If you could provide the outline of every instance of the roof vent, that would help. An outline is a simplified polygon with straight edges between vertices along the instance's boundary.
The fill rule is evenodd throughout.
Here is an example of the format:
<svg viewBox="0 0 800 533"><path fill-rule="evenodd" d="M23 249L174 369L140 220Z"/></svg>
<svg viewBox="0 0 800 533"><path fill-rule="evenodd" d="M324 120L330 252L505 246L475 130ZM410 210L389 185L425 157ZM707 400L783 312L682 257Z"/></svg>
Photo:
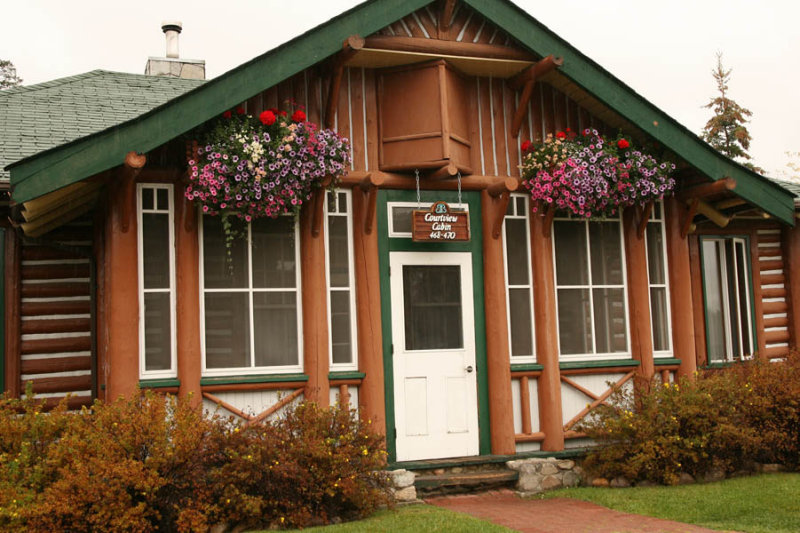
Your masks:
<svg viewBox="0 0 800 533"><path fill-rule="evenodd" d="M179 35L182 30L182 23L178 21L164 21L161 26L166 38L166 57L150 57L146 63L145 75L162 76L189 79L205 79L205 60L180 59L179 54Z"/></svg>

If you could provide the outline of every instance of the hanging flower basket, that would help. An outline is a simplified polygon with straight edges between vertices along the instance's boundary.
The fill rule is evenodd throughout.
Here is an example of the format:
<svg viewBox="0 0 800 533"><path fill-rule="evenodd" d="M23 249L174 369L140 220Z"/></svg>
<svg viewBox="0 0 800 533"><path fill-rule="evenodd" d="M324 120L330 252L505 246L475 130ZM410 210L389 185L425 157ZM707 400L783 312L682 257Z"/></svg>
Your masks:
<svg viewBox="0 0 800 533"><path fill-rule="evenodd" d="M201 133L197 153L189 161L189 182L185 190L185 196L202 206L203 213L221 217L229 251L232 240L243 232L247 222L264 217L274 218L283 214L297 215L316 187L322 187L327 178L331 177L330 186L335 186L337 178L345 174L350 162L350 142L332 130L319 128L316 124L307 121L304 111L298 109L289 118L287 112L274 109L266 110L256 118L246 114L241 107L233 111L227 111L207 130Z"/></svg>
<svg viewBox="0 0 800 533"><path fill-rule="evenodd" d="M539 204L554 205L557 210L565 211L582 218L590 218L614 216L626 207L662 199L675 188L675 180L670 176L676 166L668 162L659 162L652 156L640 150L633 149L629 140L621 135L613 142L607 142L594 130L585 130L581 136L569 129L549 135L541 145L535 147L528 142L522 144L523 151L527 153L521 166L523 183L530 192L535 210Z"/></svg>

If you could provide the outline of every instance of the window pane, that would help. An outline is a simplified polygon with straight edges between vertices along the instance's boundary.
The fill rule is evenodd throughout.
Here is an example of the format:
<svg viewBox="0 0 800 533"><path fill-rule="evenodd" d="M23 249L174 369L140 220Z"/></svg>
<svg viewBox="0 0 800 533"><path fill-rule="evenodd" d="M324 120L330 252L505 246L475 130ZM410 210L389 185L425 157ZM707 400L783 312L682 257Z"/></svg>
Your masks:
<svg viewBox="0 0 800 533"><path fill-rule="evenodd" d="M739 328L742 333L742 349L739 355L744 356L751 355L753 350L751 344L750 336L751 330L750 324L749 287L747 272L747 258L744 243L737 241L735 243L737 274L738 301L740 313L739 322Z"/></svg>
<svg viewBox="0 0 800 533"><path fill-rule="evenodd" d="M296 243L294 227L295 222L293 217L282 216L274 219L260 219L252 222L252 234L253 248L252 252L253 268L253 288L294 288L296 284Z"/></svg>
<svg viewBox="0 0 800 533"><path fill-rule="evenodd" d="M719 249L716 241L706 240L702 241L703 249L703 265L704 273L707 334L707 351L710 361L723 361L726 357L725 330L723 304Z"/></svg>
<svg viewBox="0 0 800 533"><path fill-rule="evenodd" d="M727 293L728 315L728 326L730 329L729 341L731 349L730 353L736 357L741 356L741 340L739 299L737 279L737 268L732 240L725 240L724 245L725 279L723 288Z"/></svg>
<svg viewBox="0 0 800 533"><path fill-rule="evenodd" d="M206 350L206 367L210 369L219 368L231 368L250 367L249 297L247 293L205 293L205 328Z"/></svg>
<svg viewBox="0 0 800 533"><path fill-rule="evenodd" d="M169 191L163 188L159 188L157 191L157 209L162 210L169 210Z"/></svg>
<svg viewBox="0 0 800 533"><path fill-rule="evenodd" d="M530 289L526 288L522 289L509 289L509 296L510 319L511 337L511 352L512 356L525 356L533 354L532 321L531 322Z"/></svg>
<svg viewBox="0 0 800 533"><path fill-rule="evenodd" d="M328 191L326 194L327 200L327 211L330 213L335 213L336 211L336 197L333 192Z"/></svg>
<svg viewBox="0 0 800 533"><path fill-rule="evenodd" d="M169 216L165 214L142 213L142 230L144 282L144 288L148 289L155 288L169 288L171 284L170 276L169 223Z"/></svg>
<svg viewBox="0 0 800 533"><path fill-rule="evenodd" d="M593 285L623 285L623 275L622 270L623 266L620 233L620 226L618 222L589 222L589 231L591 247L592 279Z"/></svg>
<svg viewBox="0 0 800 533"><path fill-rule="evenodd" d="M508 285L528 285L530 264L529 245L526 230L527 219L507 219L505 220L506 230L506 255L508 267Z"/></svg>
<svg viewBox="0 0 800 533"><path fill-rule="evenodd" d="M661 223L648 223L646 229L646 239L648 263L649 279L650 284L666 284L664 254L663 233Z"/></svg>
<svg viewBox="0 0 800 533"><path fill-rule="evenodd" d="M652 317L653 347L654 351L666 351L670 349L670 343L668 327L668 308L666 290L664 287L651 287L650 292L651 313Z"/></svg>
<svg viewBox="0 0 800 533"><path fill-rule="evenodd" d="M557 281L557 285L585 285L589 284L585 222L553 221Z"/></svg>
<svg viewBox="0 0 800 533"><path fill-rule="evenodd" d="M516 203L516 214L519 215L524 215L526 211L525 203L525 198L520 196L521 197L516 197L515 201Z"/></svg>
<svg viewBox="0 0 800 533"><path fill-rule="evenodd" d="M420 266L404 265L403 270L405 336L406 350L426 350L456 348L463 348L462 313L460 267L456 266Z"/></svg>
<svg viewBox="0 0 800 533"><path fill-rule="evenodd" d="M627 352L627 334L624 295L624 289L593 289L593 296L596 344L596 353Z"/></svg>
<svg viewBox="0 0 800 533"><path fill-rule="evenodd" d="M143 187L141 191L142 191L142 209L146 210L150 210L154 209L154 189L147 187Z"/></svg>
<svg viewBox="0 0 800 533"><path fill-rule="evenodd" d="M170 293L165 292L157 293L144 293L144 317L145 371L171 370L171 316Z"/></svg>
<svg viewBox="0 0 800 533"><path fill-rule="evenodd" d="M412 211L416 209L416 207L410 206L394 206L391 208L392 228L394 233L412 233Z"/></svg>
<svg viewBox="0 0 800 533"><path fill-rule="evenodd" d="M225 246L225 238L221 221L219 217L211 216L203 216L203 252L204 286L208 288L245 288L248 284L247 247L246 232L244 237L234 239L231 251L231 262L227 260L227 250Z"/></svg>
<svg viewBox="0 0 800 533"><path fill-rule="evenodd" d="M347 227L347 218L342 216L330 216L328 219L328 226L329 234L328 239L329 265L330 269L329 278L330 287L348 287L350 283L349 274L349 243Z"/></svg>
<svg viewBox="0 0 800 533"><path fill-rule="evenodd" d="M560 350L562 354L584 354L592 352L590 299L588 289L558 289L558 309Z"/></svg>
<svg viewBox="0 0 800 533"><path fill-rule="evenodd" d="M296 292L258 292L253 294L254 309L255 361L255 366L272 366L295 365L299 364L298 343L297 298Z"/></svg>
<svg viewBox="0 0 800 533"><path fill-rule="evenodd" d="M345 364L353 362L352 352L351 329L350 291L331 291L330 295L331 305L331 331L332 353L332 362L335 364Z"/></svg>

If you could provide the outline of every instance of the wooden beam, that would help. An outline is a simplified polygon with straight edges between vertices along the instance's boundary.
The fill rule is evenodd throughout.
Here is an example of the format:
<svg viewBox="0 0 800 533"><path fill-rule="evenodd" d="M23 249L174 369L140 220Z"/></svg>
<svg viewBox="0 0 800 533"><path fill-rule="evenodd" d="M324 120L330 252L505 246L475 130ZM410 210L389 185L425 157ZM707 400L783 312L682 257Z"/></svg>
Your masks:
<svg viewBox="0 0 800 533"><path fill-rule="evenodd" d="M646 230L649 219L653 209L654 201L649 201L642 210L638 226L637 235L639 239L643 238Z"/></svg>
<svg viewBox="0 0 800 533"><path fill-rule="evenodd" d="M372 173L370 172L362 179L358 186L366 197L367 200L364 204L365 213L363 218L364 222L363 226L365 234L371 234L373 227L373 220L375 219L377 196L377 190L385 181L385 175L378 173Z"/></svg>
<svg viewBox="0 0 800 533"><path fill-rule="evenodd" d="M690 202L689 207L685 213L681 231L680 233L681 237L685 239L690 232L690 227L691 229L693 219L697 211L698 204L699 200L695 199Z"/></svg>
<svg viewBox="0 0 800 533"><path fill-rule="evenodd" d="M520 394L521 416L522 434L531 434L532 430L530 401L529 378L523 375L520 379Z"/></svg>
<svg viewBox="0 0 800 533"><path fill-rule="evenodd" d="M459 170L457 166L454 162L450 161L445 165L425 176L427 180L434 181L438 181L451 178L457 175Z"/></svg>
<svg viewBox="0 0 800 533"><path fill-rule="evenodd" d="M491 233L493 239L499 239L501 232L504 219L510 199L510 194L507 192L496 198L492 198L491 201L495 205L499 200L499 205L495 206L494 220Z"/></svg>
<svg viewBox="0 0 800 533"><path fill-rule="evenodd" d="M386 50L428 54L438 56L449 56L483 58L522 61L536 61L536 57L525 51L516 48L500 45L411 37L375 35L365 38L364 49Z"/></svg>
<svg viewBox="0 0 800 533"><path fill-rule="evenodd" d="M487 191L494 199L507 192L514 192L520 187L520 181L516 178L508 177L496 181L487 186Z"/></svg>
<svg viewBox="0 0 800 533"><path fill-rule="evenodd" d="M333 128L333 120L336 106L337 106L342 77L346 62L350 60L356 53L364 47L364 39L356 35L352 35L343 42L342 49L333 59L332 72L326 104L325 125L326 128Z"/></svg>
<svg viewBox="0 0 800 533"><path fill-rule="evenodd" d="M120 228L123 233L127 233L130 227L130 220L133 215L135 200L135 181L137 176L146 163L147 159L146 155L132 151L127 153L124 161L121 179L121 184L124 189L123 196L122 215Z"/></svg>
<svg viewBox="0 0 800 533"><path fill-rule="evenodd" d="M267 418L291 402L300 395L304 393L304 389L301 388L294 391L289 395L283 398L275 404L258 415L248 420L247 425L251 425L256 424Z"/></svg>
<svg viewBox="0 0 800 533"><path fill-rule="evenodd" d="M441 6L441 9L439 13L438 24L438 39L445 39L450 29L450 22L454 11L456 0L444 0Z"/></svg>
<svg viewBox="0 0 800 533"><path fill-rule="evenodd" d="M729 198L718 202L714 205L715 209L719 210L723 210L743 205L747 203L745 200L737 197L733 198Z"/></svg>
<svg viewBox="0 0 800 533"><path fill-rule="evenodd" d="M563 429L564 432L568 432L572 427L575 424L583 418L593 409L602 403L616 390L629 380L635 375L635 371L630 371L590 404L581 411L566 423L564 424Z"/></svg>
<svg viewBox="0 0 800 533"><path fill-rule="evenodd" d="M696 199L697 205L697 212L707 218L721 228L726 227L732 218L723 214L706 202L702 200Z"/></svg>
<svg viewBox="0 0 800 533"><path fill-rule="evenodd" d="M548 207L546 211L543 215L538 215L543 217L542 232L544 238L550 238L552 224L556 211L555 204L551 203Z"/></svg>
<svg viewBox="0 0 800 533"><path fill-rule="evenodd" d="M684 200L704 198L710 196L727 192L736 188L736 180L730 177L726 177L716 181L695 186L685 190L681 191L678 195L680 199Z"/></svg>
<svg viewBox="0 0 800 533"><path fill-rule="evenodd" d="M533 80L533 82L559 67L563 64L563 58L559 57L557 58L551 54L525 69L509 80L509 85L513 90L518 90Z"/></svg>

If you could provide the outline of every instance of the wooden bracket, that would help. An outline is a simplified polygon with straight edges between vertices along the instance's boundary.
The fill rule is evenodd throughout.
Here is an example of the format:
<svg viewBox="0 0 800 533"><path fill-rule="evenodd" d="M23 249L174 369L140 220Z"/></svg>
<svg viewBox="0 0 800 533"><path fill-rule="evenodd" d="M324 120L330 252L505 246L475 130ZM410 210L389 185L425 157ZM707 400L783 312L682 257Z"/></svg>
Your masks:
<svg viewBox="0 0 800 533"><path fill-rule="evenodd" d="M444 0L441 7L438 20L438 39L445 39L450 28L450 21L453 15L455 7L455 0Z"/></svg>
<svg viewBox="0 0 800 533"><path fill-rule="evenodd" d="M698 199L697 202L697 212L707 218L721 228L727 227L732 217L727 216L716 209L706 202Z"/></svg>
<svg viewBox="0 0 800 533"><path fill-rule="evenodd" d="M550 203L545 214L543 215L544 217L542 228L543 238L551 238L551 233L552 223L556 212L556 208L554 203Z"/></svg>
<svg viewBox="0 0 800 533"><path fill-rule="evenodd" d="M651 201L646 204L642 209L638 227L637 234L638 238L641 239L644 237L645 231L651 214L653 209L653 202Z"/></svg>
<svg viewBox="0 0 800 533"><path fill-rule="evenodd" d="M135 187L136 177L144 166L147 159L145 154L137 154L134 150L126 154L122 171L122 177L121 184L123 197L120 215L121 217L121 224L120 228L123 233L127 233L130 228L130 220L132 216L133 206L135 203Z"/></svg>
<svg viewBox="0 0 800 533"><path fill-rule="evenodd" d="M518 189L520 182L516 178L508 177L503 179L496 181L487 187L487 192L492 199L492 205L494 210L494 219L492 227L492 239L498 239L501 233L503 223L510 199L510 193Z"/></svg>
<svg viewBox="0 0 800 533"><path fill-rule="evenodd" d="M696 199L691 200L688 208L686 212L681 232L681 237L686 238L690 231L692 224L693 219L697 211L699 200L695 198Z"/></svg>
<svg viewBox="0 0 800 533"><path fill-rule="evenodd" d="M511 133L514 138L517 138L526 113L527 107L531 97L536 80L540 77L560 66L563 62L563 58L556 58L552 55L550 55L527 68L515 76L508 84L515 89L522 87L522 91L520 97L511 125Z"/></svg>
<svg viewBox="0 0 800 533"><path fill-rule="evenodd" d="M427 180L435 181L452 178L458 174L459 170L456 164L452 162L448 162L445 166L435 170L426 176Z"/></svg>
<svg viewBox="0 0 800 533"><path fill-rule="evenodd" d="M364 39L356 35L352 35L343 42L342 50L334 57L332 68L332 72L326 104L325 125L326 128L333 128L335 112L345 65L356 53L364 47Z"/></svg>
<svg viewBox="0 0 800 533"><path fill-rule="evenodd" d="M333 180L333 176L326 176L322 181L319 188L315 189L312 196L312 221L311 232L313 237L318 237L321 232L322 221L324 220L324 215L323 211L324 207L324 201L327 190Z"/></svg>
<svg viewBox="0 0 800 533"><path fill-rule="evenodd" d="M359 188L366 197L366 199L363 216L364 224L364 234L371 234L373 229L373 220L375 217L377 197L377 190L385 181L386 177L383 173L369 172L361 181L358 185Z"/></svg>
<svg viewBox="0 0 800 533"><path fill-rule="evenodd" d="M733 190L736 186L736 180L730 177L726 177L713 182L706 183L681 191L678 195L679 199L686 201L693 199L699 199Z"/></svg>

